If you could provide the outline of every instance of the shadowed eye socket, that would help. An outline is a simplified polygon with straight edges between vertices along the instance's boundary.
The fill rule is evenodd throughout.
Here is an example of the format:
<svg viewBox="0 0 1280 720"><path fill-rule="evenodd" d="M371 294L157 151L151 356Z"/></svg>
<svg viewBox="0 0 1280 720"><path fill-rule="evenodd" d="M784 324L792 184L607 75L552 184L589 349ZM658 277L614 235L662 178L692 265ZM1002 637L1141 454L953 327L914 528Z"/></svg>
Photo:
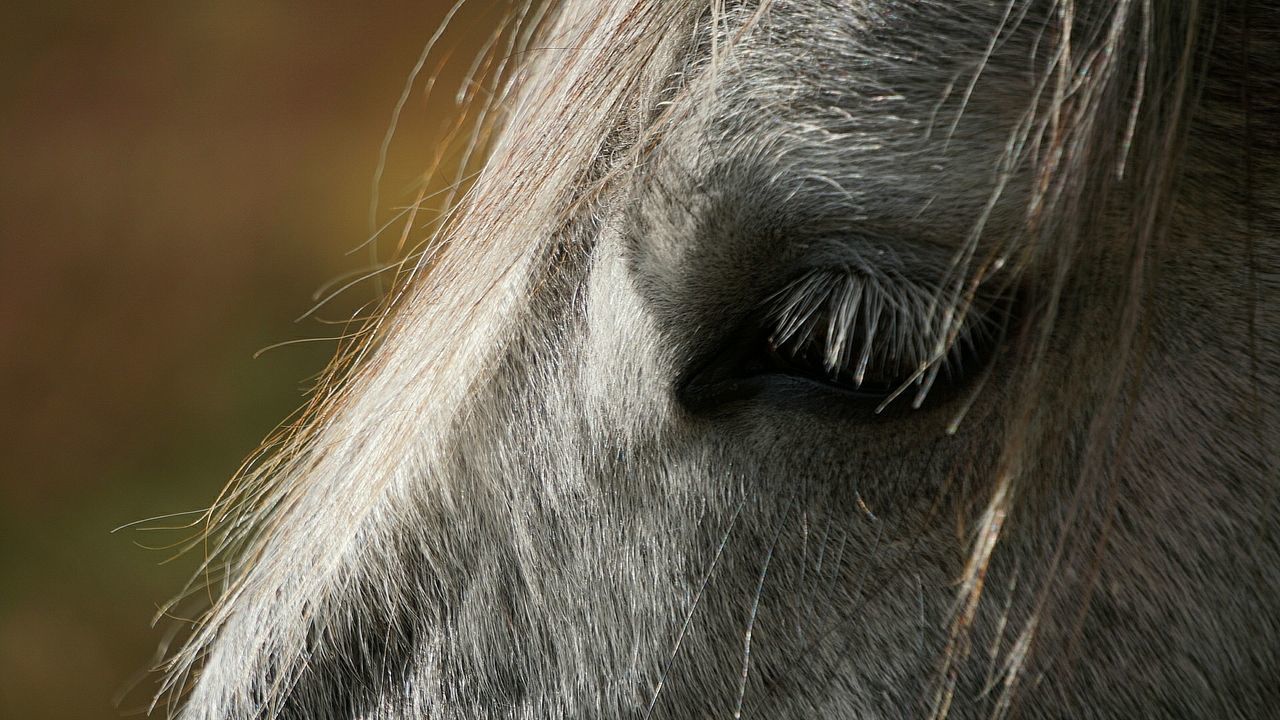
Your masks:
<svg viewBox="0 0 1280 720"><path fill-rule="evenodd" d="M1012 304L1007 293L981 294L949 301L937 292L900 277L886 277L846 268L811 271L767 298L734 335L681 385L680 396L693 412L711 412L727 404L758 399L791 402L849 402L866 412L878 414L890 407L922 408L952 396L988 365L1010 322Z"/></svg>

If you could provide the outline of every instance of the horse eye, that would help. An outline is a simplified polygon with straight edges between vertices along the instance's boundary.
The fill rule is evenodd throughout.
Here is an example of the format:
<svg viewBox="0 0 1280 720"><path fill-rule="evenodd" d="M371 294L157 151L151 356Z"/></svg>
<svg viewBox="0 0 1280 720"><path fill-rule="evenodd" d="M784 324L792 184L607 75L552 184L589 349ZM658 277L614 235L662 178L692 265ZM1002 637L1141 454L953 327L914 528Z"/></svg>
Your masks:
<svg viewBox="0 0 1280 720"><path fill-rule="evenodd" d="M913 382L913 375L924 375L915 367L910 366L906 359L883 345L877 345L875 338L859 334L853 336L851 345L856 350L861 344L861 355L840 353L841 341L833 341L826 332L814 332L800 339L779 340L776 333L766 333L761 351L763 356L759 365L768 372L807 378L868 399L885 398L898 389ZM824 319L819 317L819 326L825 324Z"/></svg>
<svg viewBox="0 0 1280 720"><path fill-rule="evenodd" d="M810 273L769 298L760 316L754 318L682 385L681 397L694 412L708 412L730 403L755 399L788 403L847 403L876 414L890 406L918 408L944 401L989 363L1009 322L1011 302L1003 301L970 302L960 314L943 312L935 296L903 282L893 284L859 274L842 271Z"/></svg>

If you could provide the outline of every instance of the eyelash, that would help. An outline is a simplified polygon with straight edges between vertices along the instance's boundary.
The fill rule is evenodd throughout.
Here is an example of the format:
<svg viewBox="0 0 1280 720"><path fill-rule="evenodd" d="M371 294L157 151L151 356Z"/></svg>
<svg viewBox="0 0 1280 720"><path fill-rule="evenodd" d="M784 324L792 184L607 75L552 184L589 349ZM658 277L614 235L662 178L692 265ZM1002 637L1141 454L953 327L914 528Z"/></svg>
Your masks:
<svg viewBox="0 0 1280 720"><path fill-rule="evenodd" d="M938 299L938 292L898 277L879 277L852 268L812 270L768 298L764 304L764 338L771 363L777 371L809 377L865 396L883 398L886 403L915 384L914 406L919 407L939 377L953 379L962 375L973 361L980 361L1000 329L993 303L974 303L963 312L953 312Z"/></svg>

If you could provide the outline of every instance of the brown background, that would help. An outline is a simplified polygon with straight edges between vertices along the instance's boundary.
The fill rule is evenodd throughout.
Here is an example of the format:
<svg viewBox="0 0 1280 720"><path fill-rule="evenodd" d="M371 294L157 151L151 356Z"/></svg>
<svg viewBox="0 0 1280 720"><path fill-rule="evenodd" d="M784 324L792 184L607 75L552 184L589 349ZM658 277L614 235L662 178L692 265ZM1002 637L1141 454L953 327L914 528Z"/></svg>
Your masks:
<svg viewBox="0 0 1280 720"><path fill-rule="evenodd" d="M205 506L257 442L302 402L308 382L335 348L331 342L294 344L252 358L255 351L277 342L336 334L338 329L313 319L294 324L323 283L369 262L367 252L348 253L368 236L369 189L380 141L408 72L447 8L444 1L99 0L94 2L9 3L0 13L0 459L0 718L109 718L141 712L147 700L148 682L112 703L151 662L163 632L148 625L158 606L179 589L198 559L189 555L161 565L172 553L158 548L188 537L189 531L110 531L123 523ZM445 121L457 114L451 88L412 95L383 191L386 213L407 200ZM445 87L464 70L501 15L494 0L475 2L443 42ZM360 285L320 316L340 319L375 292Z"/></svg>

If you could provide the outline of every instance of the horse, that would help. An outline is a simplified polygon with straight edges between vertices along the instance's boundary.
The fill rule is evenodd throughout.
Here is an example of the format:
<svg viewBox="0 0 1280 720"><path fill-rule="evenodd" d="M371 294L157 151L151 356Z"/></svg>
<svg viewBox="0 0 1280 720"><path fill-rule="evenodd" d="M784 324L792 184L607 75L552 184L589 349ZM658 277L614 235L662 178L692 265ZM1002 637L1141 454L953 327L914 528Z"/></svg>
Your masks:
<svg viewBox="0 0 1280 720"><path fill-rule="evenodd" d="M471 148L484 161L427 243L406 258L384 302L337 357L304 415L276 436L211 506L200 542L215 599L162 669L173 714L185 720L307 718L1258 718L1280 708L1280 590L1275 409L1280 392L1280 8L1270 0L569 0L516 3L488 50L498 78Z"/></svg>

